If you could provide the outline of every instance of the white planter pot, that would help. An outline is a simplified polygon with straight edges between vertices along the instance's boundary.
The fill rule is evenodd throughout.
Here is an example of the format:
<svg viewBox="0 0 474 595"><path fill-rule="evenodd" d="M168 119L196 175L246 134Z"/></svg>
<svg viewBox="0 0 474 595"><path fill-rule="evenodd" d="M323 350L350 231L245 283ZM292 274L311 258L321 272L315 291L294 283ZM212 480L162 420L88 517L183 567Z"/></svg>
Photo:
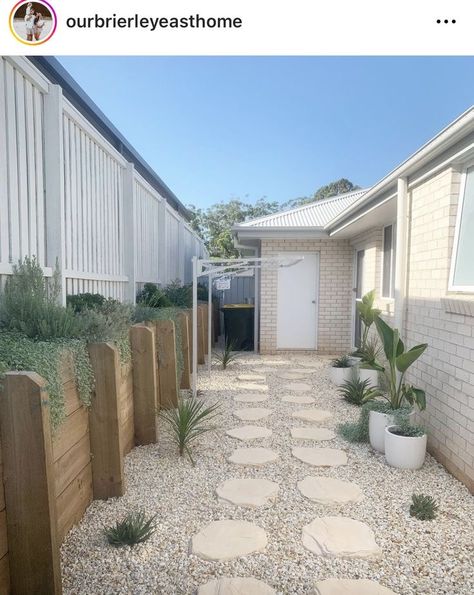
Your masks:
<svg viewBox="0 0 474 595"><path fill-rule="evenodd" d="M373 449L381 453L385 453L385 429L388 425L392 425L394 421L393 416L375 411L370 411L369 416L369 437L370 443Z"/></svg>
<svg viewBox="0 0 474 595"><path fill-rule="evenodd" d="M358 365L362 360L361 361L361 357L353 356L349 356L349 359L352 366Z"/></svg>
<svg viewBox="0 0 474 595"><path fill-rule="evenodd" d="M330 375L330 380L337 386L341 386L347 381L352 379L354 371L352 367L346 368L341 368L331 367L329 375Z"/></svg>
<svg viewBox="0 0 474 595"><path fill-rule="evenodd" d="M397 426L389 426L385 428L385 457L386 461L390 466L402 469L420 469L424 462L426 453L427 435L425 434L419 437L409 437L396 435L390 432L390 428L394 428Z"/></svg>
<svg viewBox="0 0 474 595"><path fill-rule="evenodd" d="M374 388L378 386L378 372L375 370L366 369L359 367L359 378L361 381L368 380L369 382L368 388Z"/></svg>

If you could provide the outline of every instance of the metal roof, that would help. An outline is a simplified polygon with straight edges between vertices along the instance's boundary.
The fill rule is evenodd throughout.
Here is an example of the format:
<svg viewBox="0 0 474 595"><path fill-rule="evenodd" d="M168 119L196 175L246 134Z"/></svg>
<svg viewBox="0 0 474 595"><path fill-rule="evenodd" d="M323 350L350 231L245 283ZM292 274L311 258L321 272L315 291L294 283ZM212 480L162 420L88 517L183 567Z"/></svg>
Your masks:
<svg viewBox="0 0 474 595"><path fill-rule="evenodd" d="M76 109L86 117L97 130L126 160L134 164L136 170L168 203L186 219L190 219L190 213L178 198L163 181L154 170L127 140L59 62L56 58L49 56L28 56L29 60L53 83L61 86L65 97L73 104Z"/></svg>
<svg viewBox="0 0 474 595"><path fill-rule="evenodd" d="M278 228L282 229L287 228L322 228L366 193L369 189L362 189L356 191L350 192L285 211L281 211L267 216L245 222L235 226L235 229L244 228Z"/></svg>

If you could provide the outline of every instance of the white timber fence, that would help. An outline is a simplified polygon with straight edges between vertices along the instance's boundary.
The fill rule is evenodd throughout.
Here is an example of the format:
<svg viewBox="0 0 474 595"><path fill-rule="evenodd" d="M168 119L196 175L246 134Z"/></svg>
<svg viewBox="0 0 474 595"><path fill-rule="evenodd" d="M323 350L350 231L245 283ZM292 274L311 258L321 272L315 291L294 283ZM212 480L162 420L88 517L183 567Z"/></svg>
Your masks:
<svg viewBox="0 0 474 595"><path fill-rule="evenodd" d="M51 276L56 264L60 270L63 303L67 294L89 292L133 302L138 289L147 281L164 285L177 279L184 283L192 281L192 256L205 257L206 252L202 242L194 233L185 219L171 206L64 96L61 87L53 84L25 58L0 57L0 284L12 271L12 265L27 256L36 257L46 276Z"/></svg>

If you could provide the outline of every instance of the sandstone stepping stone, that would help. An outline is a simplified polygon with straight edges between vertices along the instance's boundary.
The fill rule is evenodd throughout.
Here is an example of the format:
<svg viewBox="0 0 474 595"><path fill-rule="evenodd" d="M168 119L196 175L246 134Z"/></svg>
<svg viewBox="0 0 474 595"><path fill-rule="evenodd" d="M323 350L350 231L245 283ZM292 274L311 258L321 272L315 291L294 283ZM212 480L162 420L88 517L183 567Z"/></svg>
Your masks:
<svg viewBox="0 0 474 595"><path fill-rule="evenodd" d="M252 466L261 466L276 461L278 458L278 454L270 449L259 447L253 448L237 448L229 458L228 461L236 464Z"/></svg>
<svg viewBox="0 0 474 595"><path fill-rule="evenodd" d="M277 483L264 479L233 479L226 481L219 486L216 491L219 499L229 502L236 505L251 507L257 507L267 504L269 500L274 500L278 493L280 487Z"/></svg>
<svg viewBox="0 0 474 595"><path fill-rule="evenodd" d="M212 580L199 588L198 595L275 595L276 591L265 583L259 580L252 578L221 578L216 580Z"/></svg>
<svg viewBox="0 0 474 595"><path fill-rule="evenodd" d="M366 579L329 579L321 581L316 581L312 595L396 595L393 591L379 584L378 582Z"/></svg>
<svg viewBox="0 0 474 595"><path fill-rule="evenodd" d="M237 380L243 382L264 382L266 378L264 375L254 374L245 374L237 376Z"/></svg>
<svg viewBox="0 0 474 595"><path fill-rule="evenodd" d="M251 382L241 382L237 383L236 388L244 390L263 392L267 392L268 391L268 387L267 385Z"/></svg>
<svg viewBox="0 0 474 595"><path fill-rule="evenodd" d="M297 486L301 494L312 501L322 504L343 503L360 501L363 497L362 491L357 484L329 477L313 477L309 476L298 482Z"/></svg>
<svg viewBox="0 0 474 595"><path fill-rule="evenodd" d="M262 438L269 438L272 434L272 430L260 426L246 425L226 431L226 434L234 438L244 441Z"/></svg>
<svg viewBox="0 0 474 595"><path fill-rule="evenodd" d="M343 465L347 465L347 456L345 452L339 449L323 448L301 447L292 448L292 453L294 457L310 465L320 467L330 467Z"/></svg>
<svg viewBox="0 0 474 595"><path fill-rule="evenodd" d="M284 402L299 404L314 404L315 402L314 398L309 396L285 396L280 399Z"/></svg>
<svg viewBox="0 0 474 595"><path fill-rule="evenodd" d="M303 371L297 371L293 372L286 372L278 373L277 376L278 378L286 380L298 380L308 376L309 372Z"/></svg>
<svg viewBox="0 0 474 595"><path fill-rule="evenodd" d="M354 558L371 558L381 554L381 550L375 541L374 533L368 525L359 521L344 517L329 516L318 518L309 524L303 527L302 540L304 547L318 555Z"/></svg>
<svg viewBox="0 0 474 595"><path fill-rule="evenodd" d="M334 431L326 428L307 427L303 428L291 428L291 434L292 438L298 439L309 440L313 440L322 441L334 439L336 435Z"/></svg>
<svg viewBox="0 0 474 595"><path fill-rule="evenodd" d="M326 410L316 409L302 409L292 413L292 417L298 419L310 422L316 423L326 421L332 417L332 413Z"/></svg>
<svg viewBox="0 0 474 595"><path fill-rule="evenodd" d="M290 392L307 392L312 390L312 386L306 383L291 383L287 385L282 388Z"/></svg>
<svg viewBox="0 0 474 595"><path fill-rule="evenodd" d="M267 539L266 532L261 528L249 522L232 520L221 520L212 522L198 532L192 539L192 552L204 559L209 560L228 560L262 550L267 546Z"/></svg>
<svg viewBox="0 0 474 595"><path fill-rule="evenodd" d="M261 402L267 400L267 396L264 394L252 394L248 393L250 394L246 394L238 395L234 396L234 401L239 402Z"/></svg>
<svg viewBox="0 0 474 595"><path fill-rule="evenodd" d="M254 421L262 419L269 416L272 412L272 409L260 408L244 408L242 409L234 410L233 415L243 421Z"/></svg>

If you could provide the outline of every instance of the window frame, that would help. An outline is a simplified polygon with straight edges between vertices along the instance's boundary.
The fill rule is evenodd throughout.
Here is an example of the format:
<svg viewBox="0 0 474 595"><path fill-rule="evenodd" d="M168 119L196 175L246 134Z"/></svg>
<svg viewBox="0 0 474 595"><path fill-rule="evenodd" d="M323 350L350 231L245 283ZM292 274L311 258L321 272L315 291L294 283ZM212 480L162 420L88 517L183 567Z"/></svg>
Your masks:
<svg viewBox="0 0 474 595"><path fill-rule="evenodd" d="M460 232L463 208L464 204L468 170L472 170L472 175L474 175L474 159L465 164L462 169L456 218L455 229L453 244L451 255L450 269L448 285L448 291L467 293L474 293L474 285L454 285L454 279L459 246Z"/></svg>
<svg viewBox="0 0 474 595"><path fill-rule="evenodd" d="M396 260L395 255L396 233L396 221L392 222L383 226L382 245L381 271L380 290L380 295L383 300L395 300L395 272ZM384 272L385 268L384 264L385 258L385 237L386 229L390 227L392 228L391 248L390 246L391 253L390 262L390 279L389 277L390 286L389 295L384 295Z"/></svg>

